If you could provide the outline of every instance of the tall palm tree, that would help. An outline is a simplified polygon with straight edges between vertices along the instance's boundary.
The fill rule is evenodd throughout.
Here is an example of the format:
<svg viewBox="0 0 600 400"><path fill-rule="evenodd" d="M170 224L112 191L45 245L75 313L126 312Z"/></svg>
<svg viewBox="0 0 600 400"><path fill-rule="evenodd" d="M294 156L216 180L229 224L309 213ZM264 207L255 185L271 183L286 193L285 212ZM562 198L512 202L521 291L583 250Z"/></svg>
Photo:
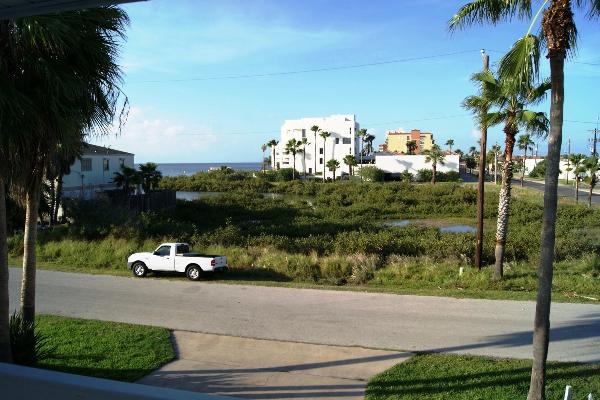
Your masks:
<svg viewBox="0 0 600 400"><path fill-rule="evenodd" d="M363 138L363 140L366 144L364 151L365 155L372 155L374 151L373 145L373 141L376 139L375 135L370 134L366 134Z"/></svg>
<svg viewBox="0 0 600 400"><path fill-rule="evenodd" d="M533 362L528 400L543 400L546 377L546 363L549 339L551 292L553 273L558 180L562 137L564 98L564 63L568 52L576 46L577 34L571 0L549 0L543 2L537 11L525 36L518 40L502 64L503 74L514 78L518 81L531 81L531 77L537 76L542 42L547 48L547 56L550 66L550 77L552 89L550 109L550 130L546 163L544 194L544 211L541 238L541 246L538 278L539 282L534 325ZM493 24L516 17L530 19L533 13L531 0L476 0L462 7L450 21L450 27L454 29L478 23L483 24L489 22ZM587 18L600 18L600 2L596 0L576 0L575 4L580 10L584 10ZM540 15L542 15L541 25L542 41L531 32Z"/></svg>
<svg viewBox="0 0 600 400"><path fill-rule="evenodd" d="M449 153L452 153L452 147L454 144L454 140L452 139L448 139L445 144L445 145L449 147Z"/></svg>
<svg viewBox="0 0 600 400"><path fill-rule="evenodd" d="M136 184L141 182L140 175L135 169L124 165L121 167L121 171L115 173L112 181L118 188L122 188L123 192L128 195L132 192L132 185Z"/></svg>
<svg viewBox="0 0 600 400"><path fill-rule="evenodd" d="M276 169L275 160L275 149L279 142L277 140L273 139L266 144L271 148L272 153L271 157L272 169L274 170Z"/></svg>
<svg viewBox="0 0 600 400"><path fill-rule="evenodd" d="M579 195L579 182L582 175L586 170L584 163L586 159L586 156L582 154L572 154L569 159L575 179L575 195L576 203L578 203Z"/></svg>
<svg viewBox="0 0 600 400"><path fill-rule="evenodd" d="M545 82L535 87L515 86L514 81L498 79L489 71L473 75L473 79L480 82L485 88L486 101L498 107L498 111L488 113L486 117L486 125L490 127L499 124L504 124L505 142L502 183L499 196L497 227L496 235L494 280L501 280L503 276L503 268L506 240L508 232L508 226L513 172L512 167L513 152L517 134L521 128L525 128L528 132L538 135L546 133L548 128L548 121L544 113L527 110L526 105L535 104L544 99L549 83ZM465 102L465 108L479 109L467 98Z"/></svg>
<svg viewBox="0 0 600 400"><path fill-rule="evenodd" d="M265 152L267 148L267 144L262 144L261 147L262 154L261 163L261 169L263 174L264 174L266 170L265 163Z"/></svg>
<svg viewBox="0 0 600 400"><path fill-rule="evenodd" d="M521 187L525 186L524 185L524 178L526 166L527 152L529 150L533 151L533 145L535 144L531 138L531 136L527 134L519 136L517 140L517 145L519 149L523 151L522 169L520 183Z"/></svg>
<svg viewBox="0 0 600 400"><path fill-rule="evenodd" d="M362 171L363 165L363 154L364 138L367 134L367 129L363 128L361 128L357 133L356 131L356 136L360 141L360 167ZM361 181L363 181L363 176L361 173Z"/></svg>
<svg viewBox="0 0 600 400"><path fill-rule="evenodd" d="M597 156L591 156L585 159L584 166L586 171L589 175L589 185L588 204L590 208L592 204L593 191L595 187L597 181L596 176L600 168L599 160Z"/></svg>
<svg viewBox="0 0 600 400"><path fill-rule="evenodd" d="M322 132L318 135L323 139L323 160L325 160L326 154L326 141L329 136L330 138L330 133L327 131L320 131ZM326 177L326 173L325 169L326 165L327 164L323 163L323 180L325 183Z"/></svg>
<svg viewBox="0 0 600 400"><path fill-rule="evenodd" d="M292 154L293 158L293 162L292 166L293 178L291 179L295 180L296 165L295 163L296 159L296 155L300 149L301 145L302 145L301 141L297 141L297 140L292 138L286 143L285 150L286 154Z"/></svg>
<svg viewBox="0 0 600 400"><path fill-rule="evenodd" d="M432 178L431 183L434 184L436 183L437 165L444 165L444 159L445 157L439 146L434 144L431 149L425 150L424 149L423 153L426 157L424 162L432 163Z"/></svg>
<svg viewBox="0 0 600 400"><path fill-rule="evenodd" d="M318 125L314 125L309 129L313 132L314 138L314 151L313 155L314 161L314 168L313 172L316 176L317 168L317 135L321 130Z"/></svg>
<svg viewBox="0 0 600 400"><path fill-rule="evenodd" d="M303 172L304 180L306 180L306 146L310 144L305 136L304 138L302 138L300 142L302 146L303 163Z"/></svg>
<svg viewBox="0 0 600 400"><path fill-rule="evenodd" d="M497 178L498 174L497 172L498 158L501 151L501 146L497 144L495 144L491 147L491 151L493 152L492 160L493 158L494 168L494 184L497 185Z"/></svg>
<svg viewBox="0 0 600 400"><path fill-rule="evenodd" d="M340 165L339 161L335 159L329 159L326 164L329 170L333 172L333 179L335 182L336 176L336 172Z"/></svg>
<svg viewBox="0 0 600 400"><path fill-rule="evenodd" d="M415 154L415 152L417 148L417 142L414 140L408 140L406 144L408 154L411 155Z"/></svg>
<svg viewBox="0 0 600 400"><path fill-rule="evenodd" d="M343 162L348 166L349 170L349 175L352 176L353 176L353 166L354 168L357 164L355 156L351 154L349 154L344 157Z"/></svg>
<svg viewBox="0 0 600 400"><path fill-rule="evenodd" d="M23 276L21 291L21 311L26 322L35 322L35 289L37 222L40 191L45 171L60 143L72 143L74 134L78 140L83 133L107 133L115 115L120 93L121 72L116 60L118 56L119 40L123 35L128 19L123 11L113 6L65 13L18 19L11 23L9 35L13 45L11 61L18 65L18 73L10 77L19 93L32 103L36 113L15 115L20 125L17 130L24 138L21 156L24 168L15 176L16 186L26 208L24 236Z"/></svg>
<svg viewBox="0 0 600 400"><path fill-rule="evenodd" d="M139 165L139 175L142 186L145 193L149 193L157 189L161 179L162 179L162 173L157 170L157 164L151 162L147 162L147 163Z"/></svg>
<svg viewBox="0 0 600 400"><path fill-rule="evenodd" d="M58 212L61 206L62 201L63 181L63 176L70 173L70 167L76 160L82 156L84 150L85 144L81 135L73 135L74 143L60 143L57 147L57 151L51 159L46 172L46 179L50 182L53 189L50 210L50 225L56 224L58 218ZM81 133L79 129L77 133ZM54 183L57 186L54 188Z"/></svg>

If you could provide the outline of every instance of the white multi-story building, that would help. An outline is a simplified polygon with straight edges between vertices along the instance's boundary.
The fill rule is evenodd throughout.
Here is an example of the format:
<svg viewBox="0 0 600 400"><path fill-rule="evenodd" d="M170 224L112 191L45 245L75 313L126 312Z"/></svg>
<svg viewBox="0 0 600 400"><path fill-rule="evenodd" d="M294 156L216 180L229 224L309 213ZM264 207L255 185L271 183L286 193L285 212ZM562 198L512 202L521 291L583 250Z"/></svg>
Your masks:
<svg viewBox="0 0 600 400"><path fill-rule="evenodd" d="M333 174L326 166L327 160L336 159L340 164L340 168L336 172L336 176L347 174L348 168L342 160L349 154L356 157L360 150L356 134L360 127L354 114L351 115L333 115L328 117L312 118L306 118L294 120L286 120L281 129L281 136L278 144L275 148L271 167L275 169L296 167L294 168L301 173L305 170L307 174L322 176L325 169L325 178L333 178ZM286 145L292 138L300 142L305 137L309 143L305 147L305 154L300 153L296 154L295 164L293 155L286 152ZM318 126L321 131L329 132L330 136L324 140L319 134L315 135L311 127Z"/></svg>

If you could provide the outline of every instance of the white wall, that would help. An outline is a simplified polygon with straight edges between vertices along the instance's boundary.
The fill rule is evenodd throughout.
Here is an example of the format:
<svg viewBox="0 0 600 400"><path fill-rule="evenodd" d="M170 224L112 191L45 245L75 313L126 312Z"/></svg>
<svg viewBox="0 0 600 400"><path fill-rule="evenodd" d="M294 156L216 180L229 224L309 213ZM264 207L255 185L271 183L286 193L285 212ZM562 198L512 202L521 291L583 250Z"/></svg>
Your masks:
<svg viewBox="0 0 600 400"><path fill-rule="evenodd" d="M375 159L375 166L387 173L394 174L399 174L407 171L414 175L421 169L432 170L432 164L425 162L426 156L424 155L398 155L376 154ZM444 165L438 164L437 169L438 172L448 172L452 171L459 172L459 155L446 155L444 159Z"/></svg>
<svg viewBox="0 0 600 400"><path fill-rule="evenodd" d="M120 171L122 163L129 167L134 168L134 155L125 154L105 155L95 155L86 155L82 156L83 160L87 158L91 159L92 167L90 171L81 171L81 159L76 160L71 167L71 173L63 177L63 192L66 197L70 197L79 196L82 191L82 182L83 184L83 190L85 197L91 197L95 191L102 189L111 189L116 187L112 182L115 173ZM108 170L104 170L103 166L105 158L109 162Z"/></svg>
<svg viewBox="0 0 600 400"><path fill-rule="evenodd" d="M343 159L348 154L357 155L359 150L359 142L356 137L356 132L360 127L354 115L333 115L329 117L315 118L307 118L295 120L286 120L281 129L281 134L279 142L275 149L275 156L272 163L272 168L291 168L294 164L297 171L303 172L305 167L308 173L314 173L316 159L316 172L323 173L323 168L327 161L334 158L340 162L340 168L336 172L336 176L340 176L343 172L347 173L348 167L344 164ZM286 143L291 139L302 140L302 132L303 128L309 143L306 147L306 166L303 166L304 155L300 153L296 155L295 165L291 154L285 154ZM331 134L325 142L324 154L320 154L324 144L323 140L317 133L316 142L313 131L309 129L316 124L323 131L327 131ZM332 178L334 174L325 167L325 174L326 178ZM344 138L351 143L344 144Z"/></svg>
<svg viewBox="0 0 600 400"><path fill-rule="evenodd" d="M569 180L575 179L573 171L567 171L568 165L567 161L561 159L559 168L560 170L559 179L567 179L567 174ZM540 162L544 158L532 159L529 158L525 160L525 175L528 176L538 162ZM520 176L520 173L515 174ZM571 164L571 168L573 168L572 166Z"/></svg>

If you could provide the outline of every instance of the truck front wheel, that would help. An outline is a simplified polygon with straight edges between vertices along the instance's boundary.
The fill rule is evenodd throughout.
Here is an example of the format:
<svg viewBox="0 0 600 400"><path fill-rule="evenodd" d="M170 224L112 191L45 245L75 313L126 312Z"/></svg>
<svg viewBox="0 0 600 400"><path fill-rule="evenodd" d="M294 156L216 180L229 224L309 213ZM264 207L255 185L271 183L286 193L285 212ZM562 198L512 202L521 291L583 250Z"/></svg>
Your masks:
<svg viewBox="0 0 600 400"><path fill-rule="evenodd" d="M132 266L132 272L135 277L143 277L147 275L148 270L144 263L140 262L135 262Z"/></svg>
<svg viewBox="0 0 600 400"><path fill-rule="evenodd" d="M195 281L199 280L202 274L202 271L200 267L196 265L190 265L186 270L186 276L191 280Z"/></svg>

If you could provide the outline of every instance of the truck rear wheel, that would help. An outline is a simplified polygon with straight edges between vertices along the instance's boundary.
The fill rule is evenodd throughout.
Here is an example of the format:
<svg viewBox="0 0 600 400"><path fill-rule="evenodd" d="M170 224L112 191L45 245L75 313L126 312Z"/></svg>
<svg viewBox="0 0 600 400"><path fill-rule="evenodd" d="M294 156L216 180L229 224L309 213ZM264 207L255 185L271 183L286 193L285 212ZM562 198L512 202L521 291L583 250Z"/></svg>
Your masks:
<svg viewBox="0 0 600 400"><path fill-rule="evenodd" d="M135 262L132 266L132 272L135 277L143 277L147 275L148 270L144 263L140 262Z"/></svg>
<svg viewBox="0 0 600 400"><path fill-rule="evenodd" d="M202 270L199 266L195 265L191 265L187 267L186 271L186 275L190 280L195 281L199 280L202 274Z"/></svg>

